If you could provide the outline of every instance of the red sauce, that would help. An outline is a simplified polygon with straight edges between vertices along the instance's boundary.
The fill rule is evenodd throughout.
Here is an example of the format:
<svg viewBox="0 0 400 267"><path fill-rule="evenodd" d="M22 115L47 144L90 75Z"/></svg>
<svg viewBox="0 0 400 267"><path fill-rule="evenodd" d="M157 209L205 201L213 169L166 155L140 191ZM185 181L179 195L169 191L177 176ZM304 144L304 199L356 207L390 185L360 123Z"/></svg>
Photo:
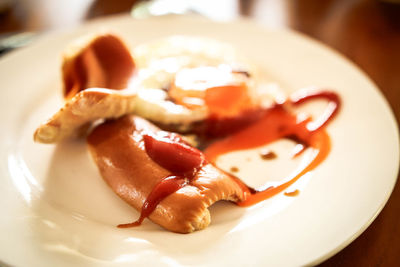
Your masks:
<svg viewBox="0 0 400 267"><path fill-rule="evenodd" d="M168 176L159 182L153 189L146 199L143 205L139 219L133 223L123 224L118 225L119 228L125 228L137 226L141 225L144 219L150 215L154 211L157 206L164 198L180 189L185 186L188 182L187 178L180 176L170 175L172 176Z"/></svg>
<svg viewBox="0 0 400 267"><path fill-rule="evenodd" d="M276 152L275 154L273 151L265 150L266 151L261 151L260 156L263 160L271 160L277 158Z"/></svg>
<svg viewBox="0 0 400 267"><path fill-rule="evenodd" d="M235 166L234 166L230 168L230 171L233 172L238 172L239 170L239 168Z"/></svg>
<svg viewBox="0 0 400 267"><path fill-rule="evenodd" d="M307 129L310 131L316 131L323 127L336 115L339 110L341 103L339 96L335 92L327 91L317 91L315 92L298 94L291 97L290 104L297 106L302 104L310 100L315 100L320 99L329 101L328 107L318 121L312 122L307 125Z"/></svg>
<svg viewBox="0 0 400 267"><path fill-rule="evenodd" d="M119 38L111 34L103 34L90 41L75 55L65 59L62 68L64 88L64 95L65 99L70 99L78 93L86 88L93 87L120 89L125 89L134 72L136 66L129 50Z"/></svg>
<svg viewBox="0 0 400 267"><path fill-rule="evenodd" d="M180 136L175 134L160 131L158 135L152 135L144 134L143 137L145 149L150 158L159 165L173 173L172 174L164 178L155 186L147 197L143 205L139 219L132 223L117 225L121 228L127 228L141 225L144 219L150 215L161 201L168 196L188 184L195 176L202 165L206 163L205 158L203 153L197 149L186 144Z"/></svg>
<svg viewBox="0 0 400 267"><path fill-rule="evenodd" d="M158 164L173 173L160 181L153 189L145 201L141 211L140 217L136 222L119 225L119 227L128 227L140 225L144 219L149 216L163 199L188 184L196 175L198 171L207 160L214 163L219 156L234 151L259 147L282 138L289 138L296 141L302 145L301 149L295 153L300 154L306 147L312 148L312 156L307 166L279 185L270 187L261 191L251 188L238 178L232 175L231 176L241 187L245 195L245 200L236 204L240 206L249 206L260 202L285 190L308 172L315 168L328 156L330 149L330 138L323 128L336 114L340 105L340 99L335 93L323 91L294 97L287 103L265 110L258 110L255 122L251 117L251 122L240 130L226 137L211 144L203 153L187 144L178 135L162 132L157 135L143 135L146 151L150 158ZM314 99L324 99L329 101L327 109L321 118L315 122L310 119L299 121L296 115L289 112L285 105L291 105L296 106Z"/></svg>
<svg viewBox="0 0 400 267"><path fill-rule="evenodd" d="M243 112L239 115L234 117L229 117L223 118L216 116L212 115L204 121L199 122L194 124L192 131L195 134L199 136L203 139L217 138L224 137L231 134L236 132L248 126L257 121L262 117L266 110L256 109L250 109Z"/></svg>
<svg viewBox="0 0 400 267"><path fill-rule="evenodd" d="M256 122L244 129L234 134L214 143L207 148L204 152L208 160L215 163L218 156L234 151L258 147L286 137L297 140L306 147L311 147L313 150L313 154L307 166L292 176L287 178L285 182L278 186L270 187L264 190L260 191L247 187L247 196L244 201L237 203L240 206L249 206L258 203L283 191L303 176L303 175L317 167L327 156L330 150L330 141L329 137L323 128L337 113L340 103L340 99L335 93L322 91L304 95L292 99L287 105L299 105L309 100L318 99L325 99L329 101L328 107L321 120L314 122L308 119L299 122L297 116L289 112L284 105L278 105L264 112L263 116ZM244 189L246 185L238 179L235 179Z"/></svg>
<svg viewBox="0 0 400 267"><path fill-rule="evenodd" d="M293 197L299 195L299 192L301 192L297 189L291 192L284 192L285 197L286 196Z"/></svg>
<svg viewBox="0 0 400 267"><path fill-rule="evenodd" d="M177 135L171 134L168 136L158 136L144 135L143 137L146 151L150 158L155 162L164 168L174 173L179 174L183 174L187 172L190 172L202 165L205 160L203 153L197 149L184 143L182 139Z"/></svg>
<svg viewBox="0 0 400 267"><path fill-rule="evenodd" d="M214 115L212 115L204 121L198 123L194 125L193 133L198 135L206 139L209 138L218 138L228 136L241 130L258 121L268 113L270 109L253 109L251 108L246 110L234 117L221 117ZM321 91L319 92L314 92L295 95L284 105L298 106L310 100L325 100L329 101L328 107L319 120L312 122L307 126L307 130L315 131L326 124L336 115L340 107L340 101L339 97L336 93L327 91ZM300 144L300 140L294 138L296 136L287 136L286 138L292 139ZM277 105L271 109L273 109L279 107L283 107L283 105ZM305 148L297 152L299 155Z"/></svg>

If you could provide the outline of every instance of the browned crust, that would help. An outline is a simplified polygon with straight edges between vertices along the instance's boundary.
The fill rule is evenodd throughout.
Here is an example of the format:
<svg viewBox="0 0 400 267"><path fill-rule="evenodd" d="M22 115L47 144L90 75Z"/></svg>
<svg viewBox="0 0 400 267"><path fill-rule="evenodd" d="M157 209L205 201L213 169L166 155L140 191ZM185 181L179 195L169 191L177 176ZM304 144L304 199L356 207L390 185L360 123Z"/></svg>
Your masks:
<svg viewBox="0 0 400 267"><path fill-rule="evenodd" d="M79 135L85 127L95 120L103 118L109 119L116 118L134 111L136 93L125 90L114 90L93 88L80 92L71 99L65 103L63 107L57 112L45 123L38 127L34 134L34 139L36 142L47 143L53 143L72 137Z"/></svg>
<svg viewBox="0 0 400 267"><path fill-rule="evenodd" d="M143 143L140 132L145 131L159 131L156 127L143 119L132 115L128 115L116 120L99 125L88 137L89 148L103 178L114 191L125 201L137 210L140 211L145 199L157 183L171 173L160 166L150 159L144 149ZM208 226L211 220L208 207L219 200L231 200L235 201L243 199L243 193L240 187L235 181L212 165L207 163L199 172L189 185L166 197L157 207L149 217L154 222L171 231L181 233L188 233L203 229Z"/></svg>

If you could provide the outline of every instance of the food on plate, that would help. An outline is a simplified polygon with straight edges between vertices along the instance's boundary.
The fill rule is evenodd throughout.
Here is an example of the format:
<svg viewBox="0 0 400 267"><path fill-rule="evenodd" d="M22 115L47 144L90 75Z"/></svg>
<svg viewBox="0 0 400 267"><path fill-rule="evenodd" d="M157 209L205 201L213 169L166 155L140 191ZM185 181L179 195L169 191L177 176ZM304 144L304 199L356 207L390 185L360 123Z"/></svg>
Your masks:
<svg viewBox="0 0 400 267"><path fill-rule="evenodd" d="M112 34L104 33L105 34L87 36L77 40L67 48L63 55L62 73L63 77L63 93L66 100L65 105L46 122L39 127L34 134L34 140L43 143L54 143L69 138L83 135L93 121L103 118L115 118L134 112L135 93L128 90L121 90L126 88L135 70L135 65L130 52L126 46L119 38Z"/></svg>
<svg viewBox="0 0 400 267"><path fill-rule="evenodd" d="M111 34L103 34L96 37L85 37L75 42L65 53L62 71L66 103L56 114L36 130L35 141L45 143L53 143L85 133L90 123L100 118L112 118L133 113L157 123L182 132L195 129L205 131L203 121L211 118L215 120L230 118L236 119L241 114L250 114L260 106L267 107L284 100L285 96L275 83L262 81L255 67L242 58L228 45L207 38L175 36L138 46L130 53L125 44L117 37ZM225 101L229 95L231 101ZM112 104L105 103L112 99Z"/></svg>
<svg viewBox="0 0 400 267"><path fill-rule="evenodd" d="M97 87L101 88L118 89L125 89L127 86L135 68L134 62L127 46L115 35L108 33L102 33L104 34L86 36L77 40L67 48L63 55L63 61L62 68L64 91L64 97L67 99L71 98L84 89Z"/></svg>
<svg viewBox="0 0 400 267"><path fill-rule="evenodd" d="M140 224L143 219L148 216L152 221L171 231L183 233L191 232L205 228L210 222L210 214L207 208L218 200L240 201L244 199L245 192L241 189L241 185L226 174L205 160L203 153L187 144L178 135L162 131L144 119L133 115L127 115L119 119L106 122L96 127L88 137L89 149L104 179L108 184L122 199L142 213L136 224Z"/></svg>
<svg viewBox="0 0 400 267"><path fill-rule="evenodd" d="M118 118L125 114L129 114L134 112L134 105L136 95L126 90L113 90L101 88L90 88L80 92L67 101L63 108L57 112L45 123L40 126L34 133L34 140L43 143L54 143L62 140L68 138L80 136L85 134L91 123L99 119L105 119Z"/></svg>
<svg viewBox="0 0 400 267"><path fill-rule="evenodd" d="M240 206L249 206L260 202L283 191L293 184L305 174L314 169L325 160L330 151L330 139L324 128L337 113L340 106L340 100L337 94L329 91L310 91L292 95L289 100L282 104L276 105L267 109L261 109L257 120L235 133L234 133L214 142L205 149L204 153L209 161L215 163L219 156L230 152L254 148L262 146L284 138L290 139L296 142L300 148L294 155L295 157L301 154L306 148L310 148L313 152L307 163L300 168L283 182L277 186L271 186L261 190L252 190L249 186L248 189L251 194L248 194L244 200L237 203ZM303 119L290 111L290 107L297 106L315 99L322 99L328 101L329 105L319 120L313 122L309 116Z"/></svg>
<svg viewBox="0 0 400 267"><path fill-rule="evenodd" d="M336 93L325 90L303 90L286 97L278 85L264 78L260 70L243 58L230 46L207 38L175 36L137 46L131 52L119 38L108 33L80 41L76 48L70 48L63 65L63 73L65 105L35 131L34 141L45 143L55 143L71 137L86 135L90 152L104 180L117 195L141 213L139 218L132 223L120 224L121 228L140 225L144 219L148 218L168 230L181 233L187 233L206 228L211 220L208 207L218 200L228 200L240 206L253 205L286 190L305 174L315 168L328 156L331 143L325 127L337 113L340 107L340 98ZM277 185L256 189L251 188L241 179L220 169L217 164L218 157L234 151L257 148L283 138L297 142L294 158L308 148L312 152L300 169ZM328 106L318 119L296 115L295 107L317 99L328 101ZM272 151L264 151L259 155L266 160L273 160L278 156ZM288 196L297 196L298 190L284 193ZM233 166L230 172L238 172L240 168Z"/></svg>

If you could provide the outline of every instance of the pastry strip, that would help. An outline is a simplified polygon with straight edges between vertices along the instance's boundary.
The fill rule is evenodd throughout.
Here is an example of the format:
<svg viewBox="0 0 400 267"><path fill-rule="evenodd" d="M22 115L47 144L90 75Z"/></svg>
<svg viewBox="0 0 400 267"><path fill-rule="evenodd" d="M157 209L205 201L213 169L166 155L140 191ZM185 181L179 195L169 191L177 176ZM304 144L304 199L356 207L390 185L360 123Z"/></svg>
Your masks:
<svg viewBox="0 0 400 267"><path fill-rule="evenodd" d="M66 102L63 107L46 122L38 127L34 134L34 141L44 143L54 143L69 138L81 135L93 121L104 118L109 119L116 118L134 111L136 94L129 90L114 90L108 89L92 88L80 92L71 99Z"/></svg>

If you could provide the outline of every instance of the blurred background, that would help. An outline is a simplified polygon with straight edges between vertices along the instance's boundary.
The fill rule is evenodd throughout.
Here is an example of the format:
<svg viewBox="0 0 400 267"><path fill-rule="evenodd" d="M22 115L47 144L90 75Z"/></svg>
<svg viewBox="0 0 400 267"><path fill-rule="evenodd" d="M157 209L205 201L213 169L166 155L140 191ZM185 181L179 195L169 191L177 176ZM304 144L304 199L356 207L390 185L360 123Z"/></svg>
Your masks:
<svg viewBox="0 0 400 267"><path fill-rule="evenodd" d="M44 32L72 27L93 19L119 14L129 15L136 19L173 13L180 14L199 14L215 20L229 21L243 16L254 20L265 26L275 28L288 28L296 30L322 42L340 52L366 72L382 91L392 108L399 123L400 119L400 0L217 0L154 0L150 1L128 0L0 0L0 56L15 48L27 45ZM397 185L386 207L374 222L356 241L332 258L320 265L322 266L400 266L400 189Z"/></svg>

